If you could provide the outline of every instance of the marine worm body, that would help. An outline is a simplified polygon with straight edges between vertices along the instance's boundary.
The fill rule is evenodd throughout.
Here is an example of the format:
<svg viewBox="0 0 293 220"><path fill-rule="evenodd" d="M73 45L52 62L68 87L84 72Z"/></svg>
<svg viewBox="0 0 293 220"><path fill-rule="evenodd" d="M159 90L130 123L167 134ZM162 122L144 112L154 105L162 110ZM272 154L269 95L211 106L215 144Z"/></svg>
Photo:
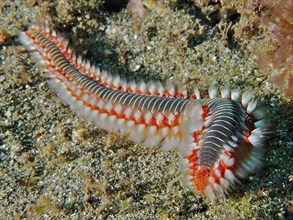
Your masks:
<svg viewBox="0 0 293 220"><path fill-rule="evenodd" d="M202 193L213 202L219 197L225 195L240 178L244 178L258 167L262 161L267 130L264 111L257 107L257 102L253 98L253 93L249 91L242 93L238 88L231 91L227 88L223 88L219 96L216 87L210 87L208 98L201 98L197 88L194 95L186 96L184 92L176 92L173 86L169 83L167 90L158 82L142 83L127 82L119 77L104 72L75 54L68 46L68 42L47 27L32 25L27 32L20 32L19 37L20 42L30 51L32 57L47 74L49 78L49 84L56 92L60 98L83 117L97 126L108 130L118 131L122 134L130 134L132 140L136 143L143 143L147 146L160 146L166 150L175 150L179 152L182 169L182 182L191 189Z"/></svg>

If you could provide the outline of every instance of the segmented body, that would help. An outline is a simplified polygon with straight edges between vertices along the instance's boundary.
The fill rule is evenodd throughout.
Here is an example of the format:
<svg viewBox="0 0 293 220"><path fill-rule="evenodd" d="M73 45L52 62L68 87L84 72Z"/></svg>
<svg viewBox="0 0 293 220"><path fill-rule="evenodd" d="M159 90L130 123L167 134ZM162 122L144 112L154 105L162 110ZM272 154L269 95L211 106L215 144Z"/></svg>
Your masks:
<svg viewBox="0 0 293 220"><path fill-rule="evenodd" d="M210 97L201 99L197 89L194 96L186 97L184 93L177 93L172 85L166 90L160 83L128 83L120 78L101 71L75 55L68 47L68 43L48 28L33 25L27 32L20 32L19 37L20 41L26 46L35 60L48 75L50 86L55 89L60 98L87 119L99 127L109 130L118 130L123 134L130 133L132 140L138 143L143 142L149 146L160 146L164 149L169 150L173 149L178 151L182 158L181 163L183 172L182 179L191 189L195 189L206 195L211 201L215 201L217 197L224 195L240 176L242 178L259 166L263 156L263 143L265 139L266 125L263 112L256 107L256 102L251 100L252 96L251 92L244 92L241 97L241 90L235 90L230 93L228 89L224 88L218 97L216 87L210 87Z"/></svg>

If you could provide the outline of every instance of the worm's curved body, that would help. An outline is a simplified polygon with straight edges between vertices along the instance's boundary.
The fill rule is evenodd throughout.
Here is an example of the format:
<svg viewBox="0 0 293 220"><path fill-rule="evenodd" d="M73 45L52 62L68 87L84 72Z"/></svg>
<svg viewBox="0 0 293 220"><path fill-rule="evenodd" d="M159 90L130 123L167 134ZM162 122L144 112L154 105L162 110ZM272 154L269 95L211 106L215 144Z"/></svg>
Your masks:
<svg viewBox="0 0 293 220"><path fill-rule="evenodd" d="M257 108L256 103L252 98L252 92L245 92L241 94L240 90L230 91L224 87L218 97L216 87L210 87L209 98L201 99L197 90L194 98L186 97L181 93L176 93L172 86L167 90L159 83L129 83L117 77L101 71L96 67L76 56L68 47L68 43L48 28L32 25L28 31L19 33L19 39L30 52L32 57L48 75L50 86L56 91L60 98L72 108L77 110L79 114L99 127L109 130L119 131L123 134L130 133L132 140L137 143L143 142L148 146L160 146L167 150L177 150L182 157L181 162L183 173L183 181L189 188L194 189L204 194L212 201L225 194L238 178L243 178L260 165L263 157L263 147L265 139L266 127L263 111Z"/></svg>

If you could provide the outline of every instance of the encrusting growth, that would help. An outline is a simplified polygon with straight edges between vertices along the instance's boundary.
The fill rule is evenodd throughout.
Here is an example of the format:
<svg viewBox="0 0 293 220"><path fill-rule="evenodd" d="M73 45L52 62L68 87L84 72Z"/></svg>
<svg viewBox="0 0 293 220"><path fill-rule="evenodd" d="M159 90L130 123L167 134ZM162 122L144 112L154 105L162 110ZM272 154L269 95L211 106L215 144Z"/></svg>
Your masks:
<svg viewBox="0 0 293 220"><path fill-rule="evenodd" d="M201 98L198 89L194 89L194 94L188 97L185 92L176 92L172 84L167 85L168 89L165 89L161 83L154 82L150 83L140 83L128 82L120 78L101 71L96 67L75 54L68 46L67 41L45 26L32 25L27 32L19 32L19 41L30 51L31 56L48 76L50 86L55 90L59 97L73 109L77 110L80 115L97 126L108 130L119 131L123 134L130 134L132 141L139 143L143 143L147 146L160 146L165 150L177 150L181 158L180 163L182 167L182 182L191 189L202 193L213 202L219 197L225 195L240 178L244 178L261 164L263 158L264 146L267 134L267 126L264 111L257 107L257 102L253 99L253 94L249 91L242 93L238 88L231 91L224 87L219 95L216 86L210 86L208 98Z"/></svg>

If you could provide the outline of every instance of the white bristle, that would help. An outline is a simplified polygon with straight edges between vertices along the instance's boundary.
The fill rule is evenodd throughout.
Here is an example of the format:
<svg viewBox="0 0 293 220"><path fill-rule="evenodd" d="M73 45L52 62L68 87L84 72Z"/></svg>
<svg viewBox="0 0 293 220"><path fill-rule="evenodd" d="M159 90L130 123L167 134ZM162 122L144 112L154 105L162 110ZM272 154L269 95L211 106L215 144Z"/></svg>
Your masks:
<svg viewBox="0 0 293 220"><path fill-rule="evenodd" d="M91 65L89 60L87 61L86 62L85 68L87 73L91 72L90 71Z"/></svg>
<svg viewBox="0 0 293 220"><path fill-rule="evenodd" d="M163 94L165 89L164 89L163 85L159 82L155 83L157 84L156 88L157 86L157 91L160 95L161 97Z"/></svg>
<svg viewBox="0 0 293 220"><path fill-rule="evenodd" d="M62 45L67 52L68 50L69 41L65 39L62 41ZM70 52L70 51L69 50L69 52Z"/></svg>
<svg viewBox="0 0 293 220"><path fill-rule="evenodd" d="M124 91L124 87L122 86L126 85L128 90L129 88L129 83L128 83L123 79L120 77L120 81L119 84L120 90Z"/></svg>
<svg viewBox="0 0 293 220"><path fill-rule="evenodd" d="M232 140L235 142L237 142L238 141L238 137L234 135L231 135Z"/></svg>
<svg viewBox="0 0 293 220"><path fill-rule="evenodd" d="M151 94L155 94L154 93L156 90L156 86L153 82L149 82L147 85L147 89Z"/></svg>
<svg viewBox="0 0 293 220"><path fill-rule="evenodd" d="M69 46L67 50L70 54L71 52L71 59L74 60L72 61L76 63L77 57L75 52L73 51L72 50Z"/></svg>
<svg viewBox="0 0 293 220"><path fill-rule="evenodd" d="M257 105L257 101L255 100L253 100L249 102L247 108L247 110L246 110L248 114L250 114L255 110Z"/></svg>
<svg viewBox="0 0 293 220"><path fill-rule="evenodd" d="M98 66L95 66L95 73L94 71L95 74L98 78L99 80L101 76L101 72Z"/></svg>
<svg viewBox="0 0 293 220"><path fill-rule="evenodd" d="M129 118L132 113L132 108L128 106L129 107L126 107L125 111L124 109L124 114L126 118Z"/></svg>
<svg viewBox="0 0 293 220"><path fill-rule="evenodd" d="M265 137L263 130L261 128L257 128L255 129L251 132L251 134L248 138L248 139L252 145L260 147L261 145L262 147L263 141Z"/></svg>
<svg viewBox="0 0 293 220"><path fill-rule="evenodd" d="M215 183L212 185L215 192L218 197L221 196L225 195L224 194L224 192L222 188L219 184Z"/></svg>
<svg viewBox="0 0 293 220"><path fill-rule="evenodd" d="M74 105L73 104L73 109L80 111L84 106L83 102L79 100L75 102L77 103Z"/></svg>
<svg viewBox="0 0 293 220"><path fill-rule="evenodd" d="M43 58L43 57L34 56L35 53L32 53L31 56L32 59L36 58L35 59L37 64L43 67L45 67L49 65L49 61L44 59ZM42 71L47 72L47 70L45 69Z"/></svg>
<svg viewBox="0 0 293 220"><path fill-rule="evenodd" d="M199 143L198 144L200 149L204 148L203 147L204 142L203 139L200 139Z"/></svg>
<svg viewBox="0 0 293 220"><path fill-rule="evenodd" d="M244 179L247 175L247 170L243 167L241 167L237 169L237 176L242 179Z"/></svg>
<svg viewBox="0 0 293 220"><path fill-rule="evenodd" d="M90 70L91 74L95 74L96 68L95 70L95 65L91 65Z"/></svg>
<svg viewBox="0 0 293 220"><path fill-rule="evenodd" d="M27 37L27 35L23 32L19 32L18 37L19 41L26 47L30 44L33 43L33 40Z"/></svg>
<svg viewBox="0 0 293 220"><path fill-rule="evenodd" d="M223 153L219 155L219 159L223 161L224 162L229 160L230 159L229 156L228 156L224 153Z"/></svg>
<svg viewBox="0 0 293 220"><path fill-rule="evenodd" d="M241 130L248 131L249 130L245 123L245 117L243 117L243 121L240 122L240 127L243 129Z"/></svg>
<svg viewBox="0 0 293 220"><path fill-rule="evenodd" d="M265 128L267 125L267 121L263 120L261 120L254 123L254 124L256 128Z"/></svg>
<svg viewBox="0 0 293 220"><path fill-rule="evenodd" d="M154 116L156 120L156 124L159 125L161 124L163 119L164 119L164 115L163 117L162 113L158 112L157 111L154 115Z"/></svg>
<svg viewBox="0 0 293 220"><path fill-rule="evenodd" d="M112 82L112 83L117 89L121 84L120 83L121 81L119 76L115 76Z"/></svg>
<svg viewBox="0 0 293 220"><path fill-rule="evenodd" d="M143 124L139 124L135 126L135 128L137 132L139 135L143 135L144 134L146 130L146 126Z"/></svg>
<svg viewBox="0 0 293 220"><path fill-rule="evenodd" d="M137 84L136 83L132 81L132 82L129 83L129 87L134 91L136 91L137 87Z"/></svg>
<svg viewBox="0 0 293 220"><path fill-rule="evenodd" d="M244 140L245 139L245 135L244 135L241 133L237 131L236 132L236 136L240 139Z"/></svg>
<svg viewBox="0 0 293 220"><path fill-rule="evenodd" d="M147 87L145 83L144 82L140 82L138 89L143 93L145 93L147 89Z"/></svg>
<svg viewBox="0 0 293 220"><path fill-rule="evenodd" d="M83 57L82 60L81 67L85 67L86 65L86 61Z"/></svg>
<svg viewBox="0 0 293 220"><path fill-rule="evenodd" d="M127 121L123 118L118 118L117 120L117 124L119 128L125 125L125 121Z"/></svg>
<svg viewBox="0 0 293 220"><path fill-rule="evenodd" d="M178 162L179 162L179 164L182 168L187 169L185 168L189 169L189 163L188 159L182 158L180 158Z"/></svg>
<svg viewBox="0 0 293 220"><path fill-rule="evenodd" d="M152 136L148 136L145 140L144 142L146 146L151 147L153 147L158 146L161 141L162 138L158 135L150 135Z"/></svg>
<svg viewBox="0 0 293 220"><path fill-rule="evenodd" d="M228 169L226 169L224 175L225 179L229 181L230 183L234 183L235 179L235 177L232 171Z"/></svg>
<svg viewBox="0 0 293 220"><path fill-rule="evenodd" d="M39 26L35 24L30 24L29 27L29 29L39 29Z"/></svg>
<svg viewBox="0 0 293 220"><path fill-rule="evenodd" d="M184 113L183 113L185 117L191 118L196 117L198 120L198 118L202 118L201 116L203 111L202 108L202 107L199 103L195 102L192 102L189 106L189 107L185 109ZM194 120L193 118L192 120Z"/></svg>
<svg viewBox="0 0 293 220"><path fill-rule="evenodd" d="M100 78L102 82L105 82L107 80L108 76L108 74L103 71L102 71L100 75Z"/></svg>
<svg viewBox="0 0 293 220"><path fill-rule="evenodd" d="M80 56L78 56L76 61L79 66L81 65L83 61L82 62L82 57Z"/></svg>
<svg viewBox="0 0 293 220"><path fill-rule="evenodd" d="M110 112L113 108L113 104L111 102L107 102L104 108L105 108L106 111Z"/></svg>
<svg viewBox="0 0 293 220"><path fill-rule="evenodd" d="M107 74L105 80L105 82L109 85L107 86L111 85L113 80L113 76Z"/></svg>
<svg viewBox="0 0 293 220"><path fill-rule="evenodd" d="M31 53L31 58L36 61L40 64L42 60L43 61L44 61L44 57L38 53L34 52ZM47 62L49 62L48 60Z"/></svg>
<svg viewBox="0 0 293 220"><path fill-rule="evenodd" d="M162 137L166 137L168 135L169 131L169 127L164 127L162 128L158 131Z"/></svg>
<svg viewBox="0 0 293 220"><path fill-rule="evenodd" d="M135 127L135 122L133 121L127 121L125 122L126 126L126 127L128 130L133 129L134 125Z"/></svg>
<svg viewBox="0 0 293 220"><path fill-rule="evenodd" d="M83 94L81 98L84 102L88 103L89 99L90 99L88 94L84 93L86 94Z"/></svg>
<svg viewBox="0 0 293 220"><path fill-rule="evenodd" d="M185 98L187 95L187 91L185 86L183 85L179 87L177 93L182 94Z"/></svg>
<svg viewBox="0 0 293 220"><path fill-rule="evenodd" d="M48 26L44 26L45 31L48 33L52 32L51 31L49 27Z"/></svg>
<svg viewBox="0 0 293 220"><path fill-rule="evenodd" d="M227 142L231 147L236 148L238 147L238 144L230 140L227 141Z"/></svg>
<svg viewBox="0 0 293 220"><path fill-rule="evenodd" d="M212 203L214 203L216 201L216 197L212 188L209 184L205 189L204 191L206 196L209 198Z"/></svg>
<svg viewBox="0 0 293 220"><path fill-rule="evenodd" d="M254 93L252 92L254 91L247 91L243 92L241 100L241 102L243 106L247 106L249 102L250 102L252 98Z"/></svg>
<svg viewBox="0 0 293 220"><path fill-rule="evenodd" d="M206 117L204 122L204 126L208 128L208 126L209 128L212 123L214 119L215 118L211 115Z"/></svg>
<svg viewBox="0 0 293 220"><path fill-rule="evenodd" d="M165 139L162 144L161 147L162 149L167 151L171 150L175 150L178 145L178 142L173 140L167 139Z"/></svg>
<svg viewBox="0 0 293 220"><path fill-rule="evenodd" d="M218 91L216 86L214 85L213 85L209 87L208 91L210 98L216 98L218 94Z"/></svg>
<svg viewBox="0 0 293 220"><path fill-rule="evenodd" d="M215 181L214 177L210 176L208 179L209 184L212 185L216 182Z"/></svg>
<svg viewBox="0 0 293 220"><path fill-rule="evenodd" d="M235 163L235 159L234 158L230 158L230 159L224 161L224 162L228 167L232 167L234 164Z"/></svg>
<svg viewBox="0 0 293 220"><path fill-rule="evenodd" d="M229 182L224 178L220 178L220 185L225 192L229 187Z"/></svg>
<svg viewBox="0 0 293 220"><path fill-rule="evenodd" d="M82 93L82 92L77 86L73 85L69 86L67 84L67 87L70 87L71 91L75 91L75 96L77 96L77 97L81 95Z"/></svg>
<svg viewBox="0 0 293 220"><path fill-rule="evenodd" d="M180 151L183 149L181 148L185 148L181 145L179 144L182 143L181 140L181 138L177 137L170 137L170 141L173 143L171 144L174 149ZM194 149L196 149L196 147L191 148ZM192 154L192 151L191 152Z"/></svg>
<svg viewBox="0 0 293 220"><path fill-rule="evenodd" d="M224 98L228 98L230 95L230 90L228 86L224 87L221 89L221 97Z"/></svg>
<svg viewBox="0 0 293 220"><path fill-rule="evenodd" d="M241 172L240 170L242 177L246 177L248 173L252 172L255 168L261 164L261 161L259 157L254 158L251 154L251 156L249 158L243 161L242 160L241 167ZM237 171L237 175L239 175L238 173Z"/></svg>
<svg viewBox="0 0 293 220"><path fill-rule="evenodd" d="M237 89L233 89L231 92L231 99L235 101L235 102L239 102L241 96L241 92L240 88L235 88Z"/></svg>
<svg viewBox="0 0 293 220"><path fill-rule="evenodd" d="M117 103L116 105L115 103L114 110L116 113L117 114L119 115L122 111L123 109L122 105L119 103Z"/></svg>
<svg viewBox="0 0 293 220"><path fill-rule="evenodd" d="M135 111L134 109L133 116L136 121L139 121L140 117L141 119L142 113L139 109L136 109Z"/></svg>
<svg viewBox="0 0 293 220"><path fill-rule="evenodd" d="M144 141L145 137L141 135L139 135L136 131L132 131L130 134L130 137L133 142L139 144L137 143L142 143Z"/></svg>
<svg viewBox="0 0 293 220"><path fill-rule="evenodd" d="M83 114L85 118L89 118L88 117L90 113L91 110L92 112L92 109L90 107L86 106L85 106L81 109L80 113L82 116Z"/></svg>
<svg viewBox="0 0 293 220"><path fill-rule="evenodd" d="M95 122L98 117L99 112L95 110L94 110L90 111L90 112L88 116L88 120L91 122L95 124Z"/></svg>
<svg viewBox="0 0 293 220"><path fill-rule="evenodd" d="M183 141L186 143L193 143L194 139L194 138L191 134L187 134L183 136Z"/></svg>
<svg viewBox="0 0 293 220"><path fill-rule="evenodd" d="M116 124L117 122L117 126L118 130L123 134L131 132L130 131L126 129L126 120L123 118L118 118Z"/></svg>
<svg viewBox="0 0 293 220"><path fill-rule="evenodd" d="M253 113L254 117L258 120L265 118L266 114L266 112L264 110L260 109L256 109Z"/></svg>
<svg viewBox="0 0 293 220"><path fill-rule="evenodd" d="M193 90L196 97L196 99L201 99L201 97L198 87L195 87L194 90Z"/></svg>
<svg viewBox="0 0 293 220"><path fill-rule="evenodd" d="M219 160L218 160L214 163L214 167L219 167ZM222 160L220 157L218 158L221 160ZM220 156L221 156L221 155L220 154Z"/></svg>
<svg viewBox="0 0 293 220"><path fill-rule="evenodd" d="M227 144L224 143L223 146L226 151L229 151L233 148Z"/></svg>
<svg viewBox="0 0 293 220"><path fill-rule="evenodd" d="M147 129L147 133L151 136L155 135L157 132L157 127L155 126L149 126L145 129Z"/></svg>
<svg viewBox="0 0 293 220"><path fill-rule="evenodd" d="M89 95L88 104L91 106L95 106L97 102L97 98L91 95L90 97Z"/></svg>
<svg viewBox="0 0 293 220"><path fill-rule="evenodd" d="M104 109L104 105L105 105L104 101L100 99L99 101L98 99L97 106L99 109Z"/></svg>
<svg viewBox="0 0 293 220"><path fill-rule="evenodd" d="M186 157L192 154L193 149L193 145L189 144L191 145L186 144L183 148L181 145L177 146L176 145L176 149L177 149L179 154L184 157Z"/></svg>
<svg viewBox="0 0 293 220"><path fill-rule="evenodd" d="M221 171L220 173L219 169L215 169L215 173L216 177L221 177Z"/></svg>
<svg viewBox="0 0 293 220"><path fill-rule="evenodd" d="M168 123L171 124L173 123L175 119L175 115L171 112L169 112L165 114L165 116L168 120Z"/></svg>
<svg viewBox="0 0 293 220"><path fill-rule="evenodd" d="M150 111L146 111L143 115L145 122L145 123L149 124L147 123L150 123L151 119L152 119L153 115Z"/></svg>
<svg viewBox="0 0 293 220"><path fill-rule="evenodd" d="M128 83L125 81L121 81L121 86L123 91L126 91L129 87Z"/></svg>
<svg viewBox="0 0 293 220"><path fill-rule="evenodd" d="M57 38L60 43L61 41L61 43L65 40L63 36L59 34L57 34Z"/></svg>
<svg viewBox="0 0 293 220"><path fill-rule="evenodd" d="M111 129L116 130L117 130L117 126L116 121L117 123L117 117L115 115L111 115L110 117L109 115L107 119L109 123L108 122L107 127L108 125L107 130L113 130Z"/></svg>
<svg viewBox="0 0 293 220"><path fill-rule="evenodd" d="M108 127L107 126L107 119L108 115L104 113L101 113L98 115L99 117L97 121L97 126L104 128Z"/></svg>
<svg viewBox="0 0 293 220"><path fill-rule="evenodd" d="M26 44L25 46L28 51L39 50L39 49L36 45L32 44L28 44L30 43ZM31 55L34 54L35 57L42 58L43 60L43 55L42 57L39 53L31 53ZM33 58L31 59L35 60L37 59Z"/></svg>
<svg viewBox="0 0 293 220"><path fill-rule="evenodd" d="M202 127L203 123L198 121L188 121L190 122L186 123L185 127L186 131L192 132L197 131L202 129Z"/></svg>
<svg viewBox="0 0 293 220"><path fill-rule="evenodd" d="M178 134L179 130L179 127L177 126L172 127L170 128L170 132L173 136L174 135Z"/></svg>
<svg viewBox="0 0 293 220"><path fill-rule="evenodd" d="M263 154L262 154L258 152L253 152L250 157L249 159L250 163L250 167L251 165L250 169L253 170L259 166L263 163Z"/></svg>
<svg viewBox="0 0 293 220"><path fill-rule="evenodd" d="M173 84L173 81L172 83L170 80L168 82L167 80L166 89L173 97L175 94L175 88Z"/></svg>

